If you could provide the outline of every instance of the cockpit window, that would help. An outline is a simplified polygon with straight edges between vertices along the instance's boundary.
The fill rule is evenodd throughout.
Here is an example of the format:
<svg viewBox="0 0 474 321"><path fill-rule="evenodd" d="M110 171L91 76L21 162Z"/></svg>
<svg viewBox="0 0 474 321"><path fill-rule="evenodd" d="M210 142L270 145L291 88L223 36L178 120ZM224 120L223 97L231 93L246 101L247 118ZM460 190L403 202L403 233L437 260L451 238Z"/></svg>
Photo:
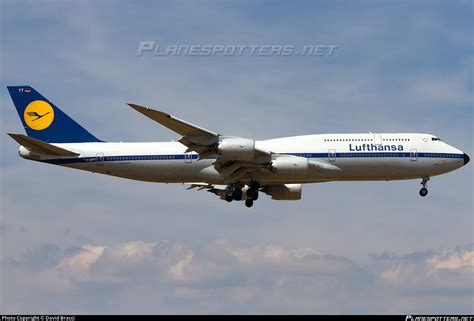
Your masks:
<svg viewBox="0 0 474 321"><path fill-rule="evenodd" d="M441 141L441 139L436 137L432 137L432 141Z"/></svg>

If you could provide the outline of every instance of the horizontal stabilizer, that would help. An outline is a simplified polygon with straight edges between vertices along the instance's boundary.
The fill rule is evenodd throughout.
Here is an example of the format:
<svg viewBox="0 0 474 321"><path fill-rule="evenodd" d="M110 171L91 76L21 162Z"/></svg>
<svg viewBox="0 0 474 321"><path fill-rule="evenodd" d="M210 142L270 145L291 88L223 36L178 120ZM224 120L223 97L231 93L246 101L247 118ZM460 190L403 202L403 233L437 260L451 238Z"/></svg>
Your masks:
<svg viewBox="0 0 474 321"><path fill-rule="evenodd" d="M78 156L79 154L70 151L41 141L21 134L14 134L8 133L8 135L21 145L32 152L53 156Z"/></svg>

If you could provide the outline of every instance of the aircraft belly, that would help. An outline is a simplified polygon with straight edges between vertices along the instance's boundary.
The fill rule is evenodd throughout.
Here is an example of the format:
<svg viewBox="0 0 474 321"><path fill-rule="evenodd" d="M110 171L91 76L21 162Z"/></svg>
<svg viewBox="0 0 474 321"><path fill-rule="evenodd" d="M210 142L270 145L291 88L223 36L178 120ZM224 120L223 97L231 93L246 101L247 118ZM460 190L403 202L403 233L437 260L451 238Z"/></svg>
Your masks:
<svg viewBox="0 0 474 321"><path fill-rule="evenodd" d="M457 160L448 160L429 158L418 158L414 160L407 158L375 158L371 157L365 158L359 157L355 158L338 158L330 163L341 170L312 169L304 175L297 176L293 175L282 176L268 171L262 172L260 180L261 184L304 183L311 183L333 181L356 181L413 179L422 177L439 175L453 170L463 165ZM64 166L108 175L143 181L171 183L194 182L204 182L214 184L225 184L224 178L217 172L212 164L213 160L204 160L187 162L181 160L142 160L124 161L84 162L65 164ZM327 158L314 160L328 162Z"/></svg>
<svg viewBox="0 0 474 321"><path fill-rule="evenodd" d="M339 159L333 164L341 168L341 174L337 180L386 180L409 179L438 175L446 172L446 168L433 162L433 160L428 158L419 158L416 160L412 160L408 158L393 159L393 158L361 158L357 159Z"/></svg>
<svg viewBox="0 0 474 321"><path fill-rule="evenodd" d="M68 164L67 167L99 173L107 175L116 176L135 180L172 183L179 182L195 182L213 180L218 180L218 174L212 166L212 170L207 169L210 165L209 161L204 161L189 163L179 160L175 161L135 161L113 162L105 162L104 164L90 163L86 163Z"/></svg>

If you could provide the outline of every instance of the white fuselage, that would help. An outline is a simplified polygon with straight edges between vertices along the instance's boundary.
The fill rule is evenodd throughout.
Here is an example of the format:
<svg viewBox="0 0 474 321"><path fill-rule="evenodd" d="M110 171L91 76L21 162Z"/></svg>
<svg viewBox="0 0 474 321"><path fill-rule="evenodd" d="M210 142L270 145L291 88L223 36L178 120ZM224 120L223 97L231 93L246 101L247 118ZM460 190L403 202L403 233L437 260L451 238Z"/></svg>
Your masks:
<svg viewBox="0 0 474 321"><path fill-rule="evenodd" d="M441 141L434 136L427 134L413 134L409 133L383 134L365 133L367 134L325 134L298 136L256 141L256 147L276 153L300 156L334 165L340 170L334 171L314 171L303 177L282 176L269 171L260 176L261 184L308 183L329 181L372 180L389 180L412 179L433 176L452 171L464 165L463 152ZM98 142L100 143L85 143L53 144L80 154L78 157L45 157L33 154L21 146L20 155L26 158L88 171L143 181L175 183L203 182L213 184L225 184L224 179L214 167L215 158L198 160L198 153L185 153L187 147L178 142L122 143Z"/></svg>

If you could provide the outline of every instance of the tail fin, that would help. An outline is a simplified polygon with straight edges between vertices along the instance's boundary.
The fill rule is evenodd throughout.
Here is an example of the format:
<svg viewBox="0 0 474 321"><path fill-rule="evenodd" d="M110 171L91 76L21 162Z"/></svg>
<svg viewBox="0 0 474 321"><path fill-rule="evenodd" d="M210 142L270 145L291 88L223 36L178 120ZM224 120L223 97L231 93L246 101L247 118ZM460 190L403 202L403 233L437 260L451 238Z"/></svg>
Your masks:
<svg viewBox="0 0 474 321"><path fill-rule="evenodd" d="M77 123L34 89L29 86L7 86L10 95L12 99L28 136L44 142L53 143L101 142L98 139Z"/></svg>

